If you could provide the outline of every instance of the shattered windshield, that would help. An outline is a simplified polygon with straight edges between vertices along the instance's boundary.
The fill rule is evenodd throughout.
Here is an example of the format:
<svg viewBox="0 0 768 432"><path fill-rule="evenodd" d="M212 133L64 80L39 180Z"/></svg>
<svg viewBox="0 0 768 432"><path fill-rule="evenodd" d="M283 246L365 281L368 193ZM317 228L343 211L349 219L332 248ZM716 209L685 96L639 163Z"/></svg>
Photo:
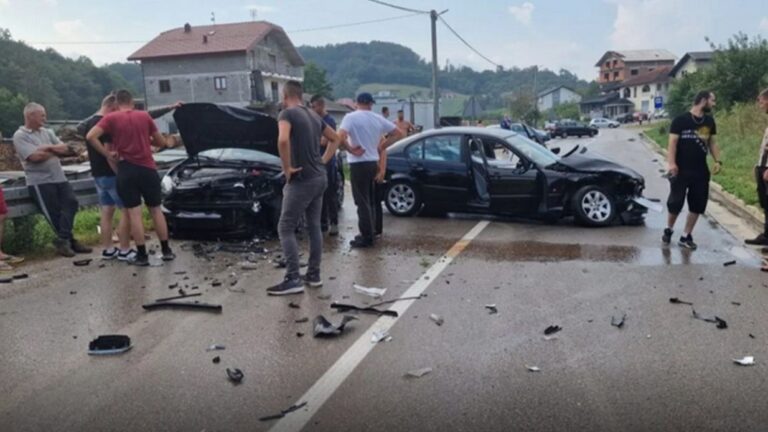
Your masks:
<svg viewBox="0 0 768 432"><path fill-rule="evenodd" d="M537 165L543 167L552 165L560 161L559 157L539 144L515 134L505 138L505 140L520 152Z"/></svg>

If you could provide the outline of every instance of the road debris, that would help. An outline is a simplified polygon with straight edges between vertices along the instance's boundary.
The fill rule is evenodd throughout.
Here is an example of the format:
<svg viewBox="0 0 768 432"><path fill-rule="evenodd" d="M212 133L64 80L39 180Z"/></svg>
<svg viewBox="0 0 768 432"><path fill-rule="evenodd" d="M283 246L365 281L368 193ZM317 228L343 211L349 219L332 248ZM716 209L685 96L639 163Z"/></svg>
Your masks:
<svg viewBox="0 0 768 432"><path fill-rule="evenodd" d="M499 313L498 312L498 308L497 310L496 304L489 304L484 306L486 310L487 309L490 315Z"/></svg>
<svg viewBox="0 0 768 432"><path fill-rule="evenodd" d="M754 335L750 333L751 334L748 334L749 337L753 339L755 339L755 336Z"/></svg>
<svg viewBox="0 0 768 432"><path fill-rule="evenodd" d="M526 369L531 372L540 372L541 370L539 367L535 366L533 366L525 365Z"/></svg>
<svg viewBox="0 0 768 432"><path fill-rule="evenodd" d="M296 336L300 338L304 336L304 333L302 332L298 332L297 331Z"/></svg>
<svg viewBox="0 0 768 432"><path fill-rule="evenodd" d="M309 318L307 317L303 317L305 318L301 318L294 321L296 323L305 323L309 321Z"/></svg>
<svg viewBox="0 0 768 432"><path fill-rule="evenodd" d="M712 317L707 317L700 314L695 311L695 309L692 309L692 314L694 318L700 320L712 323L715 323L718 329L727 329L728 327L726 321L716 316Z"/></svg>
<svg viewBox="0 0 768 432"><path fill-rule="evenodd" d="M351 311L376 314L380 316L387 316L398 317L398 313L396 311L388 310L381 310L370 306L368 307L361 307L349 304L339 303L333 303L330 307L337 310L342 313L344 312Z"/></svg>
<svg viewBox="0 0 768 432"><path fill-rule="evenodd" d="M735 306L741 306L741 303L739 302L732 301L731 304Z"/></svg>
<svg viewBox="0 0 768 432"><path fill-rule="evenodd" d="M371 340L372 343L378 343L382 341L388 342L392 340L392 338L389 333L390 332L386 329L380 329L382 330L377 330L373 332Z"/></svg>
<svg viewBox="0 0 768 432"><path fill-rule="evenodd" d="M693 303L681 300L680 299L676 297L673 297L669 299L669 302L673 304L680 304L693 305Z"/></svg>
<svg viewBox="0 0 768 432"><path fill-rule="evenodd" d="M228 375L229 380L236 384L237 384L241 383L244 377L244 375L242 371L238 368L232 368L234 369L227 368L226 371L227 377Z"/></svg>
<svg viewBox="0 0 768 432"><path fill-rule="evenodd" d="M440 316L436 314L430 314L429 318L439 326L442 326L444 322L444 319Z"/></svg>
<svg viewBox="0 0 768 432"><path fill-rule="evenodd" d="M622 328L625 322L627 316L624 312L621 317L617 317L613 316L611 318L611 325L616 327L618 328Z"/></svg>
<svg viewBox="0 0 768 432"><path fill-rule="evenodd" d="M253 270L257 270L259 266L255 263L250 261L245 261L240 263L239 264L239 268L246 271Z"/></svg>
<svg viewBox="0 0 768 432"><path fill-rule="evenodd" d="M299 309L300 307L300 306L294 302L290 302L288 306L290 307L288 308Z"/></svg>
<svg viewBox="0 0 768 432"><path fill-rule="evenodd" d="M432 372L432 368L428 367L427 367L419 369L410 371L406 373L404 377L407 378L420 378Z"/></svg>
<svg viewBox="0 0 768 432"><path fill-rule="evenodd" d="M318 315L313 322L314 337L331 337L340 335L344 330L347 322L358 319L356 317L347 315L343 316L342 320L338 325L334 325L330 322L322 315Z"/></svg>
<svg viewBox="0 0 768 432"><path fill-rule="evenodd" d="M374 298L381 298L386 293L386 289L382 288L367 287L354 283L353 284L353 288L356 292L367 295Z"/></svg>
<svg viewBox="0 0 768 432"><path fill-rule="evenodd" d="M168 289L177 289L179 285L178 281L177 283L173 283L168 285Z"/></svg>
<svg viewBox="0 0 768 432"><path fill-rule="evenodd" d="M170 301L160 301L142 305L142 308L148 311L159 309L186 309L216 312L221 312L223 308L221 305L215 304L203 303L196 301L192 302Z"/></svg>
<svg viewBox="0 0 768 432"><path fill-rule="evenodd" d="M156 299L155 302L162 302L166 301L175 300L193 297L201 296L203 294L199 293L195 293L189 294L183 293L177 296Z"/></svg>
<svg viewBox="0 0 768 432"><path fill-rule="evenodd" d="M328 300L332 298L332 295L328 294L323 294L325 295L319 295L316 297L320 300Z"/></svg>
<svg viewBox="0 0 768 432"><path fill-rule="evenodd" d="M103 335L98 337L89 343L88 355L112 355L124 353L132 348L131 341L129 337L125 335Z"/></svg>
<svg viewBox="0 0 768 432"><path fill-rule="evenodd" d="M223 345L215 344L213 344L206 348L206 352L221 350L225 350L227 348Z"/></svg>
<svg viewBox="0 0 768 432"><path fill-rule="evenodd" d="M740 365L743 366L751 366L755 364L754 357L752 356L746 356L740 359L732 359L735 363Z"/></svg>
<svg viewBox="0 0 768 432"><path fill-rule="evenodd" d="M212 361L215 364L219 364L221 359L220 356L217 356L213 358Z"/></svg>
<svg viewBox="0 0 768 432"><path fill-rule="evenodd" d="M19 280L26 279L29 277L28 274L24 273L20 274L17 274L12 276L12 279L15 280Z"/></svg>
<svg viewBox="0 0 768 432"><path fill-rule="evenodd" d="M280 419L284 417L288 414L292 412L296 411L302 408L307 405L307 401L302 403L298 404L281 411L280 413L259 418L259 420L263 422Z"/></svg>
<svg viewBox="0 0 768 432"><path fill-rule="evenodd" d="M73 265L80 267L84 266L88 266L92 261L92 259L88 258L86 259L77 260L73 261Z"/></svg>
<svg viewBox="0 0 768 432"><path fill-rule="evenodd" d="M553 325L549 326L545 329L544 334L548 336L556 333L562 330L562 329L563 328L558 325Z"/></svg>
<svg viewBox="0 0 768 432"><path fill-rule="evenodd" d="M723 266L726 267L731 266L736 264L737 263L736 260L733 260L725 262L724 261Z"/></svg>
<svg viewBox="0 0 768 432"><path fill-rule="evenodd" d="M5 284L10 283L14 282L13 281L12 277L9 277L5 278L0 278L0 283Z"/></svg>

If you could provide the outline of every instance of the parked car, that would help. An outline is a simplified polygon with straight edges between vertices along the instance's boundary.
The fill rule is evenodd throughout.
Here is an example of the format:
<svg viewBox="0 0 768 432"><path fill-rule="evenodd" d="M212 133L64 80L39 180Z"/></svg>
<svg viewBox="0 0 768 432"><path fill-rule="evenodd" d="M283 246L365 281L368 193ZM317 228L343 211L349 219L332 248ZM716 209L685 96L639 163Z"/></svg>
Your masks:
<svg viewBox="0 0 768 432"><path fill-rule="evenodd" d="M562 121L557 123L551 135L565 138L569 136L576 136L580 138L583 136L587 136L592 137L598 134L598 128L580 122L572 121Z"/></svg>
<svg viewBox="0 0 768 432"><path fill-rule="evenodd" d="M542 145L546 145L545 143L550 140L549 134L539 131L525 123L511 123L509 129L525 137Z"/></svg>
<svg viewBox="0 0 768 432"><path fill-rule="evenodd" d="M663 109L661 110L655 111L653 114L653 118L655 119L659 119L668 118L669 116L667 111Z"/></svg>
<svg viewBox="0 0 768 432"><path fill-rule="evenodd" d="M595 118L590 121L589 125L593 127L600 128L605 128L603 127L612 128L616 128L620 126L620 123L617 121L604 118Z"/></svg>
<svg viewBox="0 0 768 432"><path fill-rule="evenodd" d="M644 112L637 112L633 113L633 120L636 121L647 121L649 118L649 114Z"/></svg>
<svg viewBox="0 0 768 432"><path fill-rule="evenodd" d="M590 226L606 226L620 220L628 224L641 224L648 209L640 204L643 200L644 178L635 171L605 159L577 152L578 146L562 157L517 133L498 128L488 129L469 128L463 127L426 131L398 142L388 150L388 164L386 176L385 204L389 212L396 216L413 216L423 209L432 213L459 212L474 212L521 216L556 220L563 217L574 216L577 222ZM487 184L490 201L479 201L478 184Z"/></svg>
<svg viewBox="0 0 768 432"><path fill-rule="evenodd" d="M249 238L260 232L271 232L276 229L282 203L282 191L284 177L277 149L277 122L274 118L251 110L206 103L189 103L175 110L174 118L189 157L170 169L162 179L163 209L171 234L176 237ZM344 198L344 175L339 154L338 175L340 206Z"/></svg>
<svg viewBox="0 0 768 432"><path fill-rule="evenodd" d="M613 117L613 120L618 122L621 123L630 123L634 121L634 118L633 113L623 113L625 114L620 114Z"/></svg>

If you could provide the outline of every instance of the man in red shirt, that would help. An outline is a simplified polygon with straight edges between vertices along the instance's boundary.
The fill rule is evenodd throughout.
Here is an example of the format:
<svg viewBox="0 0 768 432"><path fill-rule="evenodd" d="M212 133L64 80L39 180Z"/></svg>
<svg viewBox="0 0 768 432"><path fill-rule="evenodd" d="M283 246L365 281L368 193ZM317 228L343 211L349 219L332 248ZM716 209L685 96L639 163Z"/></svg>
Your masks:
<svg viewBox="0 0 768 432"><path fill-rule="evenodd" d="M141 207L142 199L148 208L161 245L163 261L169 261L176 258L168 243L168 232L166 220L161 210L161 181L152 155L151 146L166 147L165 139L159 132L152 118L146 112L134 110L133 96L126 90L119 90L116 95L119 110L105 116L87 135L88 142L99 152L110 160L117 162L117 191L126 209L130 223L132 237L136 243L137 253L133 263L140 266L145 266L149 264L144 238ZM108 133L112 139L113 152L107 150L100 141L100 137Z"/></svg>

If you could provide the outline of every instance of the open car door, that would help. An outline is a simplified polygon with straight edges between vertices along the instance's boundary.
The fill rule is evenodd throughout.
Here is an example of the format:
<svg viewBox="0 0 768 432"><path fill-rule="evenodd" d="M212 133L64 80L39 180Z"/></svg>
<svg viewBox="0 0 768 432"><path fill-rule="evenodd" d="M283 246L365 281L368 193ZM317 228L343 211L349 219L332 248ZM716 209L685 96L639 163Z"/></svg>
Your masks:
<svg viewBox="0 0 768 432"><path fill-rule="evenodd" d="M471 206L488 208L491 204L491 199L489 191L488 164L485 152L486 146L481 138L474 136L469 136L467 140L470 155L469 160L469 174L471 178L474 189L469 198L468 203Z"/></svg>
<svg viewBox="0 0 768 432"><path fill-rule="evenodd" d="M484 143L489 183L489 192L491 200L491 205L494 210L503 213L524 215L538 213L541 197L541 174L537 167L528 159L507 143L496 139L486 139Z"/></svg>

